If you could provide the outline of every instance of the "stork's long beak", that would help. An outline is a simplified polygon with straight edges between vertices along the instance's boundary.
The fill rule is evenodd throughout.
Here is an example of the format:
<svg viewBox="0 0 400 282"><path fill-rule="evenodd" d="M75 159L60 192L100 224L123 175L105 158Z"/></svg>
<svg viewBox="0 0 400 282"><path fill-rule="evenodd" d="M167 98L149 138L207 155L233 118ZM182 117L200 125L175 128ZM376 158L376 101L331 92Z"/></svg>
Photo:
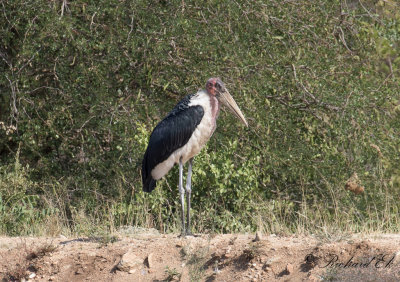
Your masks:
<svg viewBox="0 0 400 282"><path fill-rule="evenodd" d="M238 118L242 121L245 126L248 127L248 124L245 118L234 99L233 98L230 94L228 90L225 88L224 90L219 92L220 95L219 96L220 100L224 105L228 107L231 112Z"/></svg>

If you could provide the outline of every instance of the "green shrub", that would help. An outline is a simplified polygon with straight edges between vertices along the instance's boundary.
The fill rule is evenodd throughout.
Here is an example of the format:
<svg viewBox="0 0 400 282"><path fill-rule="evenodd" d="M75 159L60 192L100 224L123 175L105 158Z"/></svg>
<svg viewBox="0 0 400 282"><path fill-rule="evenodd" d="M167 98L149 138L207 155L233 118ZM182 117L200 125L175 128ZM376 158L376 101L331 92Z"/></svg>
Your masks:
<svg viewBox="0 0 400 282"><path fill-rule="evenodd" d="M400 15L394 1L362 1L318 1L174 1L36 1L4 0L0 22L0 104L1 232L11 234L36 232L41 221L55 221L58 232L94 233L98 229L113 231L124 225L151 227L167 232L179 230L179 200L177 188L177 167L173 169L151 195L141 192L141 161L151 130L184 95L197 91L212 76L220 76L226 83L248 120L250 129L242 128L230 114L221 113L217 130L205 149L194 161L193 190L193 223L196 231L232 232L251 231L262 228L270 232L319 232L324 226L333 231L398 231L399 167L399 37ZM344 189L346 181L356 171L366 192L357 196Z"/></svg>

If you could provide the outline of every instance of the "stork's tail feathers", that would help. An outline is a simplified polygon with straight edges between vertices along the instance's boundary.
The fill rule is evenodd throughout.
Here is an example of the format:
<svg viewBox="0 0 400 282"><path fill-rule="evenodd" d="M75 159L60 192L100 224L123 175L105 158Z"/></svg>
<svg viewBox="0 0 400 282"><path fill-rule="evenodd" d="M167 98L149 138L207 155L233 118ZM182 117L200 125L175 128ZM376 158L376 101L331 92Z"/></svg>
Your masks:
<svg viewBox="0 0 400 282"><path fill-rule="evenodd" d="M146 179L143 179L143 191L146 192L150 193L151 192L155 189L156 184L156 180L154 180L151 176Z"/></svg>
<svg viewBox="0 0 400 282"><path fill-rule="evenodd" d="M151 169L149 169L147 161L147 150L143 159L142 166L142 175L143 191L146 192L152 192L155 188L156 184L156 180L154 179L153 178L151 174Z"/></svg>

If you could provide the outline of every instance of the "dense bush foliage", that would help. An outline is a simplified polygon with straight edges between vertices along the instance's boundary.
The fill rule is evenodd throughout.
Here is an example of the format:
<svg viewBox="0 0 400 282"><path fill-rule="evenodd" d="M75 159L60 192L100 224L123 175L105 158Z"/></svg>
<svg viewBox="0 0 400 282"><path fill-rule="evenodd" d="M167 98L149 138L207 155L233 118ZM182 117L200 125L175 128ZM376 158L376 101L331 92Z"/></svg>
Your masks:
<svg viewBox="0 0 400 282"><path fill-rule="evenodd" d="M249 121L249 129L244 128L229 114L221 113L217 130L205 149L194 161L193 222L198 232L226 232L251 231L260 228L270 232L390 231L399 231L400 139L400 80L400 10L395 1L195 1L190 0L114 1L53 1L5 0L1 2L0 31L0 232L9 234L74 232L83 233L97 232L99 228L110 232L123 225L154 227L163 231L179 230L179 212L176 168L163 180L152 194L145 195L141 190L140 164L152 129L180 98L199 89L210 76L221 76ZM346 181L356 171L366 192L356 196L344 189Z"/></svg>

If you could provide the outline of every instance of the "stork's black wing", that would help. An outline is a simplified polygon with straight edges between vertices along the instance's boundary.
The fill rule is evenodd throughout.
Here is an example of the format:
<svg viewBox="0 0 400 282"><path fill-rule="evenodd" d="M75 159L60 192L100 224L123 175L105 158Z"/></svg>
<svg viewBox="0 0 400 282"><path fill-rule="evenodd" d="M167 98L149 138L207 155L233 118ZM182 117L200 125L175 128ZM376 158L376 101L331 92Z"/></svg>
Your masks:
<svg viewBox="0 0 400 282"><path fill-rule="evenodd" d="M186 144L201 121L204 114L204 110L202 106L198 105L194 106L189 106L190 98L194 95L188 95L177 104L174 108L154 129L150 137L149 143L142 162L142 171L143 191L150 192L155 188L156 180L152 178L151 171L159 164L166 160L172 153Z"/></svg>

